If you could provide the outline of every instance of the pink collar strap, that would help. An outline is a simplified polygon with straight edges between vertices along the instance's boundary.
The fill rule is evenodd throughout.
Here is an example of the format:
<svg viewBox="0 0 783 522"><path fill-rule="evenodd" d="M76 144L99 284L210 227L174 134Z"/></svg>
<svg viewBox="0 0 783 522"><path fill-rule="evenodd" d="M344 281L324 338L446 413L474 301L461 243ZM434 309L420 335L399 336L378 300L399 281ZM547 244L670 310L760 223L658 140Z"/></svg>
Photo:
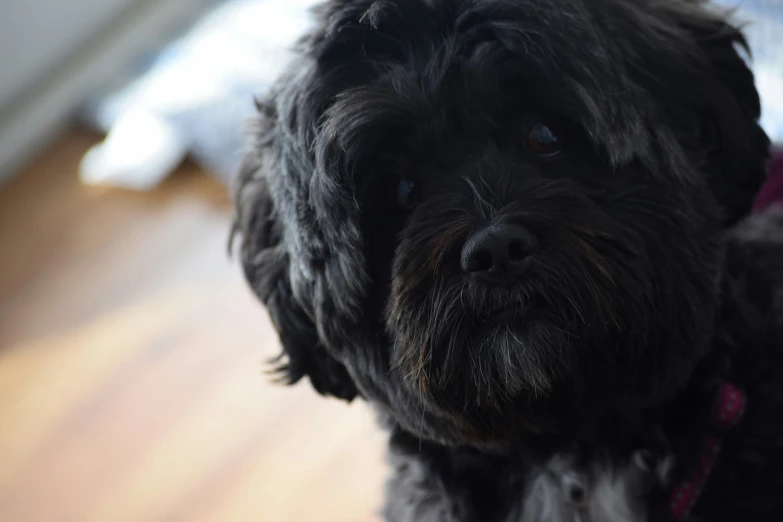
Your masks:
<svg viewBox="0 0 783 522"><path fill-rule="evenodd" d="M718 435L710 435L706 440L699 455L699 459L690 478L679 484L672 490L670 500L673 520L680 521L688 516L699 498L715 464L722 445L722 438ZM736 425L744 415L746 402L746 396L740 388L733 384L724 381L719 387L715 411L713 415L713 422L719 433Z"/></svg>

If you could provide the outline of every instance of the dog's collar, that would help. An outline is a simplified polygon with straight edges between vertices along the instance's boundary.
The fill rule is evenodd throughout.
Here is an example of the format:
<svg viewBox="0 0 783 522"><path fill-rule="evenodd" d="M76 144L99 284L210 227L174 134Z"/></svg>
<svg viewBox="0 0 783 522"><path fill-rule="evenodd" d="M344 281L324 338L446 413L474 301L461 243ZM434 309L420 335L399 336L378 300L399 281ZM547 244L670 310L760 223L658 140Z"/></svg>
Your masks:
<svg viewBox="0 0 783 522"><path fill-rule="evenodd" d="M722 445L723 434L738 423L745 413L746 397L744 392L734 384L724 381L719 387L712 419L713 424L716 429L706 440L702 448L696 465L689 478L675 486L671 493L670 504L673 520L680 521L688 516L699 498L715 464Z"/></svg>

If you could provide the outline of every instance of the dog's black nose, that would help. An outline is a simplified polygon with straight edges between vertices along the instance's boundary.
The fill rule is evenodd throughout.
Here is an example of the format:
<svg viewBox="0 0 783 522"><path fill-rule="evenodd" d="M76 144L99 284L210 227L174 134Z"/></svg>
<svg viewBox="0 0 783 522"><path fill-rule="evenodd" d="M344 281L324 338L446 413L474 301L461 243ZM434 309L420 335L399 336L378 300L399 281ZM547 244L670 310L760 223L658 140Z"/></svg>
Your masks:
<svg viewBox="0 0 783 522"><path fill-rule="evenodd" d="M538 245L537 238L528 230L520 226L509 224L493 224L480 229L469 236L462 249L461 256L461 267L464 272L475 276L486 282L497 283L503 283L510 282L519 278L529 264L529 256L534 252Z"/></svg>

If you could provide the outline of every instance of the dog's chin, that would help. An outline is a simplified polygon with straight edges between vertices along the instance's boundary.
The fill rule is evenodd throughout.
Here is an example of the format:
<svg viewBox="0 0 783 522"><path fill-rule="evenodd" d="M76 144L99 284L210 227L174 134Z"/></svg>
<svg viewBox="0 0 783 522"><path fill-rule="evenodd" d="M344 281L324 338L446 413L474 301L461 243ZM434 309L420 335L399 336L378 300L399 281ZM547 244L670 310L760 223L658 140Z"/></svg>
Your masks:
<svg viewBox="0 0 783 522"><path fill-rule="evenodd" d="M408 428L425 437L427 433L439 442L498 450L557 431L563 419L552 416L563 413L562 407L549 408L567 388L569 366L567 352L576 348L566 346L566 338L557 336L562 330L553 324L544 311L521 307L506 307L481 314L475 320L475 327L458 342L444 340L431 352L422 354L423 358L431 360L420 379L413 377L414 367L403 368L403 385L416 403L423 405L423 413ZM431 426L422 432L422 423Z"/></svg>
<svg viewBox="0 0 783 522"><path fill-rule="evenodd" d="M506 436L511 426L499 426L507 421L513 422L515 428L536 432L543 428L537 419L528 416L537 403L542 403L558 392L559 385L566 380L569 372L569 352L575 348L568 345L569 338L563 327L546 307L532 301L525 304L504 305L460 320L442 328L443 338L436 338L429 351L419 352L415 360L429 362L423 367L409 366L405 369L406 385L412 393L425 400L433 407L472 425L487 437Z"/></svg>

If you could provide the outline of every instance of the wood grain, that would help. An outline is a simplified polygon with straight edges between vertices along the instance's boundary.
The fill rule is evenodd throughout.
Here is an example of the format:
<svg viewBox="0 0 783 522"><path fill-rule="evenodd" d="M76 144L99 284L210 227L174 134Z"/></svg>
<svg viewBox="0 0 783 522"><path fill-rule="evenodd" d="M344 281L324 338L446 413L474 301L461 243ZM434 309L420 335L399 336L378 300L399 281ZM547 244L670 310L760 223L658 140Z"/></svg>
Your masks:
<svg viewBox="0 0 783 522"><path fill-rule="evenodd" d="M264 361L278 352L277 340L266 315L245 286L238 264L225 254L231 208L221 184L189 164L159 188L146 194L80 186L75 173L80 156L97 138L76 128L38 159L21 176L0 190L0 520L6 522L149 522L153 521L368 522L375 519L382 493L384 438L363 403L350 405L318 397L306 382L289 389L270 384Z"/></svg>

